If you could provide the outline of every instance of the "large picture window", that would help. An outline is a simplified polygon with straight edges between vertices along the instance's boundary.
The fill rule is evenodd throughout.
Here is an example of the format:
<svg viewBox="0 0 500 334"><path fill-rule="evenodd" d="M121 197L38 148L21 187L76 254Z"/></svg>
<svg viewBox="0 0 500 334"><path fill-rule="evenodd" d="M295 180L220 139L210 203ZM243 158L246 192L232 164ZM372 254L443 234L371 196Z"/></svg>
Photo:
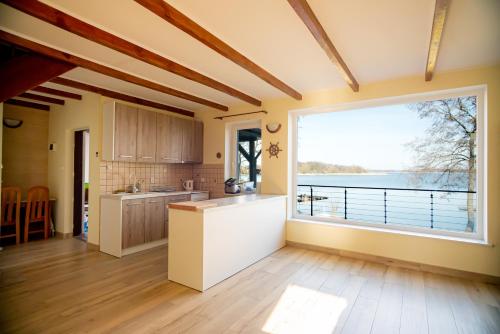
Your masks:
<svg viewBox="0 0 500 334"><path fill-rule="evenodd" d="M484 90L475 88L456 91L373 101L317 110L296 111L292 113L293 133L295 151L293 155L293 216L297 218L384 228L478 239L484 239L484 122Z"/></svg>

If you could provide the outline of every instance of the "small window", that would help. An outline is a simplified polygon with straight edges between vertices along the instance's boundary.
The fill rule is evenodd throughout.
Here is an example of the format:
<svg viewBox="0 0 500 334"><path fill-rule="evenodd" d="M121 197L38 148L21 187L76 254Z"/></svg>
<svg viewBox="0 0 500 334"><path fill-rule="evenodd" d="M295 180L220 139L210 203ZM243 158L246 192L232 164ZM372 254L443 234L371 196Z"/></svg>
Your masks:
<svg viewBox="0 0 500 334"><path fill-rule="evenodd" d="M484 91L467 90L460 93L401 98L389 102L357 103L348 108L327 112L301 112L294 115L295 142L294 167L294 217L349 224L480 239L484 239L484 172Z"/></svg>

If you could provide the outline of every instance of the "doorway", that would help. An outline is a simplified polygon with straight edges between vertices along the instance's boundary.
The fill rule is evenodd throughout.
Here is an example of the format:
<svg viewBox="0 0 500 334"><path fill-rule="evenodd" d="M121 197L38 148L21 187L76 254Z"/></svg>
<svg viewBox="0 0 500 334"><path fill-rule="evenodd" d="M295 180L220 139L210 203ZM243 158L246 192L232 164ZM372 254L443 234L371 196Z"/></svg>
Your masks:
<svg viewBox="0 0 500 334"><path fill-rule="evenodd" d="M90 134L88 129L75 131L74 136L74 174L73 215L73 236L85 241L87 240L88 228L88 223L89 183L89 158L90 148L89 144L90 140Z"/></svg>

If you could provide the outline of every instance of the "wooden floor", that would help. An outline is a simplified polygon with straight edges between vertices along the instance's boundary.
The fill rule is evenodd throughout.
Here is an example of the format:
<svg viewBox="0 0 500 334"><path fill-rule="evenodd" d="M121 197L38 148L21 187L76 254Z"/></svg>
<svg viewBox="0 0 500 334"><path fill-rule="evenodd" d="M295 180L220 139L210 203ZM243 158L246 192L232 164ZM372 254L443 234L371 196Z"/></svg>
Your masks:
<svg viewBox="0 0 500 334"><path fill-rule="evenodd" d="M0 332L43 333L115 332L120 333L181 333L384 333L500 333L500 289L494 286L433 274L419 272L297 248L287 247L203 293L195 291L167 280L167 247L161 247L119 259L94 251L87 251L84 243L77 239L32 242L26 245L9 247L0 253Z"/></svg>

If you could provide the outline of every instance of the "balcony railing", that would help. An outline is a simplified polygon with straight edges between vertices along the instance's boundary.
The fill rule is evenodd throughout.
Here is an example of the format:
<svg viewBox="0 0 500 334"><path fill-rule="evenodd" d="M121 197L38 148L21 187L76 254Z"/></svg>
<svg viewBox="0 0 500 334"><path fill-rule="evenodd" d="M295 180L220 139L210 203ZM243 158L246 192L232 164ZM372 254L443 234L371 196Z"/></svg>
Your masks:
<svg viewBox="0 0 500 334"><path fill-rule="evenodd" d="M386 224L466 232L474 232L476 228L476 218L477 196L475 191L426 189L375 187L339 186L300 184L297 190L297 214L302 215L325 217L337 217L360 222Z"/></svg>

